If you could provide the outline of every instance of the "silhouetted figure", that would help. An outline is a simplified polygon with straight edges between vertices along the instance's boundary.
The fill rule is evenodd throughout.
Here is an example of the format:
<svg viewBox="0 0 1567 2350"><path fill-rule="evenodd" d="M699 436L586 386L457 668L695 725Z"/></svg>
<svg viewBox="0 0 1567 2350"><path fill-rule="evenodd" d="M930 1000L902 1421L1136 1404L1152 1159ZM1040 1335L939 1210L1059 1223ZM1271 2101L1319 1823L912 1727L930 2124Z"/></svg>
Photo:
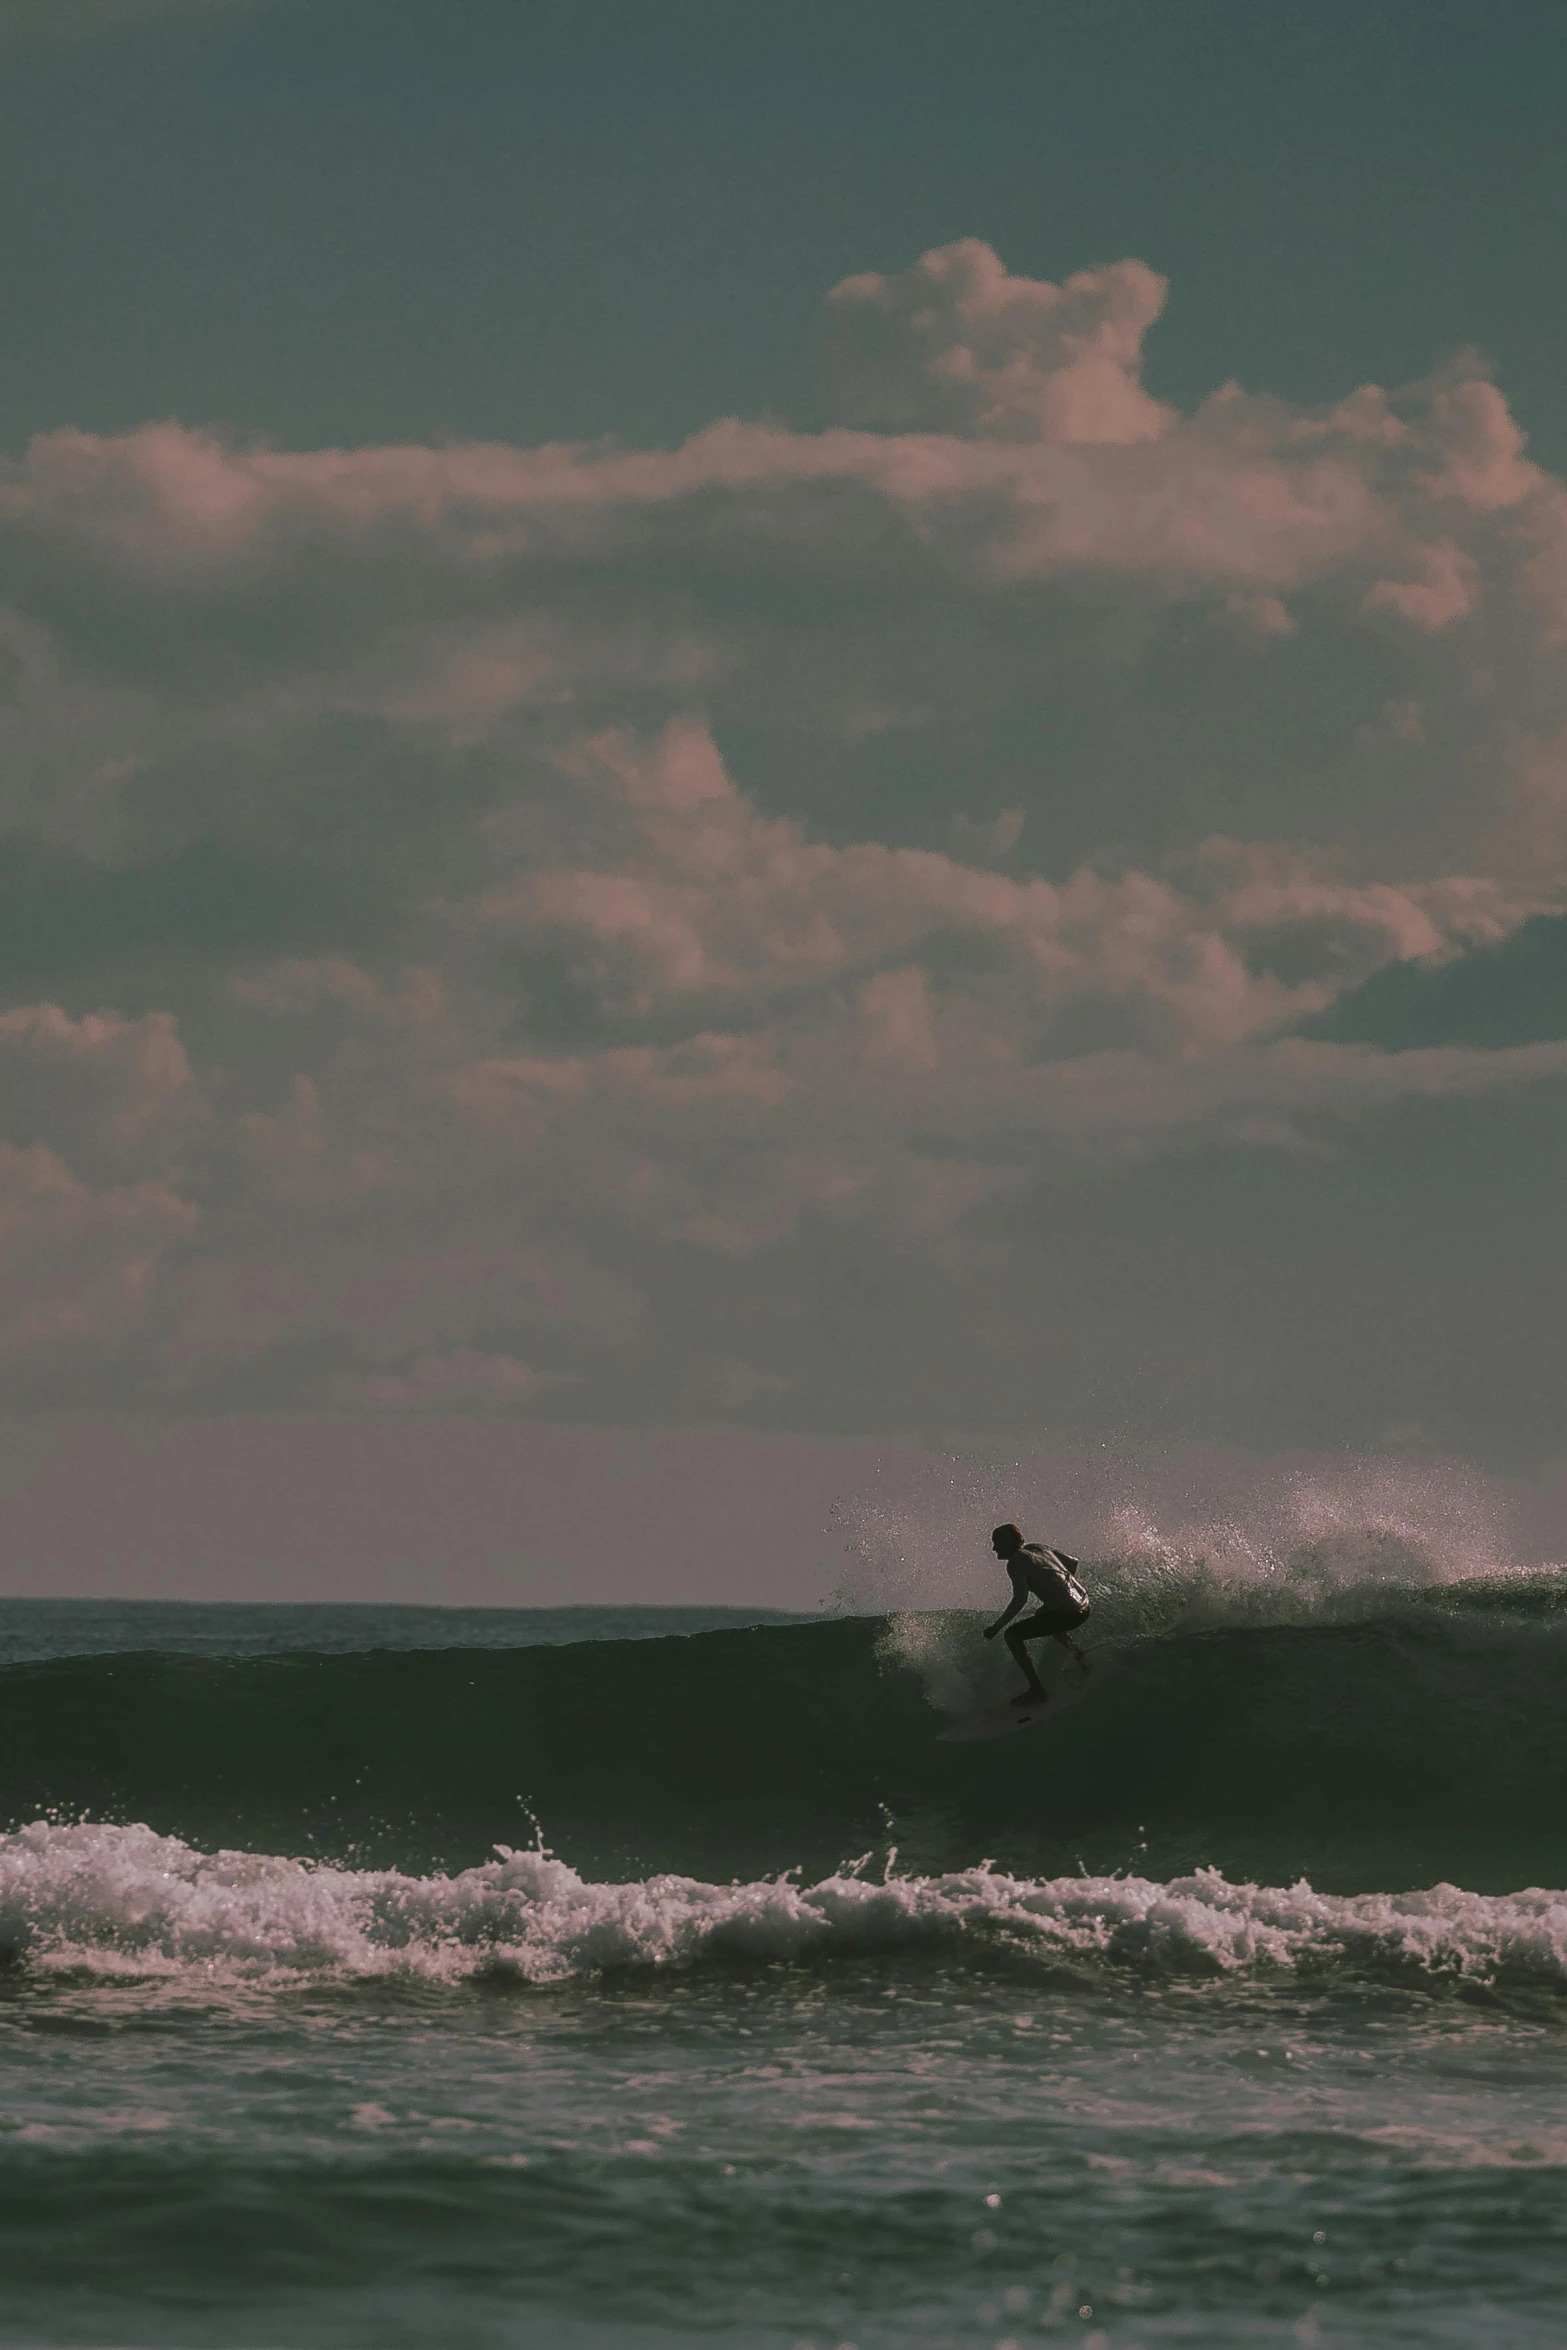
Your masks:
<svg viewBox="0 0 1567 2350"><path fill-rule="evenodd" d="M1012 1582L1012 1597L1004 1613L983 1633L987 1640L1004 1631L1007 1646L1026 1677L1027 1688L1011 1701L1018 1705L1047 1701L1047 1695L1026 1644L1037 1637L1053 1638L1070 1653L1084 1674L1091 1669L1090 1661L1070 1636L1090 1615L1090 1601L1076 1575L1077 1560L1037 1543L1026 1543L1017 1524L1007 1523L995 1528L990 1541L998 1557L1006 1566ZM1013 1623L1032 1598L1039 1603L1035 1613Z"/></svg>

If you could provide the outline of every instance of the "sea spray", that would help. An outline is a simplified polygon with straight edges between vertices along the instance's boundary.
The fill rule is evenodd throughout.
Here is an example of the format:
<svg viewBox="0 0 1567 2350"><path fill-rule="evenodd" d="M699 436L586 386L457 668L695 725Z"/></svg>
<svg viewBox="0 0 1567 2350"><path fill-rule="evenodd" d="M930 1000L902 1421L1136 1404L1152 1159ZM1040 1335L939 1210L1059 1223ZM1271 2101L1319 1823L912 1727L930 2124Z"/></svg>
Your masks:
<svg viewBox="0 0 1567 2350"><path fill-rule="evenodd" d="M1224 1624L1283 1624L1374 1616L1398 1595L1509 1573L1518 1564L1508 1489L1459 1463L1378 1457L1255 1471L1234 1463L1199 1470L1179 1461L1130 1476L1108 1453L1005 1461L932 1458L924 1481L911 1489L906 1467L895 1492L859 1496L838 1511L844 1558L836 1601L842 1612L931 1613L960 1604L997 1613L1009 1594L987 1543L991 1524L1013 1517L1040 1539L1064 1544L1089 1563L1098 1634L1150 1633Z"/></svg>

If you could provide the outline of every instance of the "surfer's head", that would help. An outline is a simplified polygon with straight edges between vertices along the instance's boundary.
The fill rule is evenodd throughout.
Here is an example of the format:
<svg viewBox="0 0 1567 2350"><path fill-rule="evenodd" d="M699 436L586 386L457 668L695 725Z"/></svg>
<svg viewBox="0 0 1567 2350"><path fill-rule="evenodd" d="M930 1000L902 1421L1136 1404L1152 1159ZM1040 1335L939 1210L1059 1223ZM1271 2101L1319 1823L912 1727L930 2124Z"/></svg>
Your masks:
<svg viewBox="0 0 1567 2350"><path fill-rule="evenodd" d="M1008 1559L1023 1547L1024 1538L1019 1525L1008 1522L995 1528L991 1537L992 1545L999 1558Z"/></svg>

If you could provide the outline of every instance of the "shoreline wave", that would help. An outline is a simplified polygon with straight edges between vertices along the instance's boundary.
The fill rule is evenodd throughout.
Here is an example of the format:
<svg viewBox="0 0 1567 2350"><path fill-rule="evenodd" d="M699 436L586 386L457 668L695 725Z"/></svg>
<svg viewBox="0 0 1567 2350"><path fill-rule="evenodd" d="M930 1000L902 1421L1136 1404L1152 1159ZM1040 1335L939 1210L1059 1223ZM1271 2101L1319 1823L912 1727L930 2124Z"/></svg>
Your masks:
<svg viewBox="0 0 1567 2350"><path fill-rule="evenodd" d="M1235 1883L1208 1869L1165 1883L1136 1875L1033 1880L983 1866L931 1876L848 1867L807 1885L792 1876L719 1885L675 1874L621 1883L593 1882L547 1851L507 1851L456 1875L353 1870L244 1851L201 1852L147 1828L39 1823L0 1838L0 1955L33 1975L116 1978L198 1974L205 1980L411 1977L450 1984L489 1980L541 1986L628 1971L657 1976L722 1962L799 1963L925 1950L947 1957L998 1950L1051 1965L1102 1967L1146 1981L1339 1974L1435 1985L1567 1991L1567 1891L1536 1888L1495 1897L1444 1884L1420 1891L1333 1897L1302 1882L1288 1888Z"/></svg>

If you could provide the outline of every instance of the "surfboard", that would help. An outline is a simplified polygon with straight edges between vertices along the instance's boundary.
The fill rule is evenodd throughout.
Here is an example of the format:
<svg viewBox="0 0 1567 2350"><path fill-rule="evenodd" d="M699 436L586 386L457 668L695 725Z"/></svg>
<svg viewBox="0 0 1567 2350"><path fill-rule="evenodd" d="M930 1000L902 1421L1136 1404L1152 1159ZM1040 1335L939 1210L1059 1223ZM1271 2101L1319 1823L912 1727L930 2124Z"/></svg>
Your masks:
<svg viewBox="0 0 1567 2350"><path fill-rule="evenodd" d="M983 1713L961 1718L938 1734L938 1742L970 1742L1004 1737L1028 1728L1047 1718L1053 1709L1050 1702L1019 1707L1010 1706L1001 1711Z"/></svg>
<svg viewBox="0 0 1567 2350"><path fill-rule="evenodd" d="M1008 1705L959 1718L938 1734L938 1742L973 1742L1009 1736L1067 1710L1087 1692L1088 1677L1074 1672L1056 1684L1043 1702L1032 1702L1027 1705Z"/></svg>

